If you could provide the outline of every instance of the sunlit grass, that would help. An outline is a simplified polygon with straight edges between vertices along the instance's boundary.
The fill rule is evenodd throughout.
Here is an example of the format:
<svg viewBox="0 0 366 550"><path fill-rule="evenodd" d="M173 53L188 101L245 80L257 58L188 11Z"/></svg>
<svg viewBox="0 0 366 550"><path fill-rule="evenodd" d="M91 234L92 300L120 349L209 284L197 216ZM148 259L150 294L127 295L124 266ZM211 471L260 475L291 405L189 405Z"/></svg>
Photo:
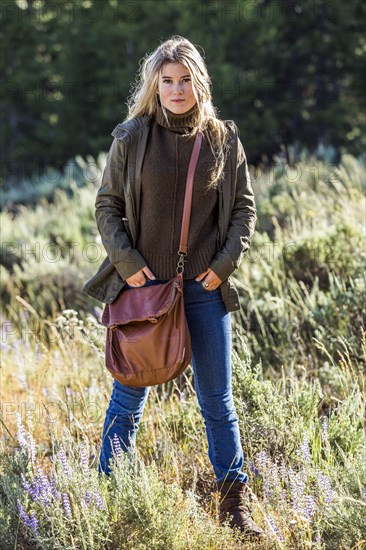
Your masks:
<svg viewBox="0 0 366 550"><path fill-rule="evenodd" d="M248 471L256 498L253 504L254 519L265 529L268 539L261 544L248 542L217 522L218 499L208 455L204 425L195 394L190 368L175 382L152 388L139 427L135 462L132 466L116 446L116 462L111 480L97 477L97 465L102 427L113 381L104 365L105 331L99 320L103 305L82 295L80 286L100 265L85 260L85 247L89 241L100 247L93 218L94 185L76 189L72 201L60 191L52 205L40 204L37 209L23 208L19 220L4 212L0 215L7 243L1 258L2 291L1 328L1 377L0 548L12 548L179 549L284 548L341 549L362 548L366 539L365 377L366 345L362 306L365 289L363 219L365 181L362 162L344 154L340 167L330 170L319 163L316 175L312 163L305 159L296 183L279 167L273 178L267 174L253 184L258 187L259 221L252 251L235 275L243 309L233 315L233 387ZM56 261L23 253L24 247L37 251L37 241L43 251L52 241L61 257ZM72 223L62 223L67 212Z"/></svg>

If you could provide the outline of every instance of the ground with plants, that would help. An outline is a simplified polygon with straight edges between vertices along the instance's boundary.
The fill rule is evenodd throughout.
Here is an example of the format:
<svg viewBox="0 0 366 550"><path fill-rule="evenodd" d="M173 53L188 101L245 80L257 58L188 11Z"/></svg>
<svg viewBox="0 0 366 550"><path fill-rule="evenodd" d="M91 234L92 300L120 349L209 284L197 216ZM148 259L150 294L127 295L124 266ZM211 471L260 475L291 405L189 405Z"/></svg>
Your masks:
<svg viewBox="0 0 366 550"><path fill-rule="evenodd" d="M113 379L104 368L104 328L100 322L102 303L89 299L80 289L87 278L95 273L104 256L94 219L94 201L99 179L83 184L79 180L71 185L72 194L59 190L51 203L43 199L35 206L1 212L3 245L0 258L1 292L1 370L0 547L4 549L172 549L358 549L366 547L366 481L365 402L366 339L363 322L365 295L365 162L344 153L337 167L306 156L294 166L281 163L264 174L251 172L258 210L257 228L250 251L235 274L242 310L233 314L233 385L248 470L256 498L253 503L253 517L267 532L267 541L252 544L217 522L218 498L208 457L205 430L196 399L191 369L176 381L152 389L139 428L135 461L132 466L115 444L116 464L110 480L98 479L97 466L101 429ZM106 162L102 154L97 164Z"/></svg>

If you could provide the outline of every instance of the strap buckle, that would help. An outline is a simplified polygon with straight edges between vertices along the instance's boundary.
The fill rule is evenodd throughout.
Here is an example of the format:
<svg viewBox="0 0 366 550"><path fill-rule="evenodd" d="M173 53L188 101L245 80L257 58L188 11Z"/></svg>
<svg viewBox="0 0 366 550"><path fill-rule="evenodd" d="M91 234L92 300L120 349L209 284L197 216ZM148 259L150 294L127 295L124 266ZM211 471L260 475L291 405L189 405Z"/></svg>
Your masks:
<svg viewBox="0 0 366 550"><path fill-rule="evenodd" d="M184 270L184 262L188 261L185 259L187 255L187 253L182 253L178 252L179 258L178 262L177 263L176 273L179 274L183 274Z"/></svg>

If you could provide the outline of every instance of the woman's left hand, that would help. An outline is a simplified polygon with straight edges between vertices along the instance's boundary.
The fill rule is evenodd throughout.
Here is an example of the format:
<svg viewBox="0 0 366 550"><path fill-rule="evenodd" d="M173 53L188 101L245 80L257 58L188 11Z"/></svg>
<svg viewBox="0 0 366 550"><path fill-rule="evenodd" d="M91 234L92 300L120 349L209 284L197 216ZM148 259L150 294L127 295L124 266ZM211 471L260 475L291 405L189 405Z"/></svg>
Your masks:
<svg viewBox="0 0 366 550"><path fill-rule="evenodd" d="M208 270L198 275L195 280L199 282L203 282L204 284L203 285L206 290L210 290L210 291L214 290L218 288L222 282L220 278L211 270L213 269L208 268Z"/></svg>

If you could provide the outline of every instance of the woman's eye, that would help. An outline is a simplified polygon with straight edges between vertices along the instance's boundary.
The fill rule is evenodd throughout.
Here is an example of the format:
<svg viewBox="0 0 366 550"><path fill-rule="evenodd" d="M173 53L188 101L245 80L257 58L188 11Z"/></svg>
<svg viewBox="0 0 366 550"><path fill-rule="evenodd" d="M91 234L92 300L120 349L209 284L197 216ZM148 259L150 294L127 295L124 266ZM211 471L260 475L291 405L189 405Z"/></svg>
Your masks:
<svg viewBox="0 0 366 550"><path fill-rule="evenodd" d="M163 83L167 83L168 84L172 82L172 80L171 79L170 79L163 80ZM192 80L188 77L186 78L185 79L184 77L183 82L189 82Z"/></svg>

